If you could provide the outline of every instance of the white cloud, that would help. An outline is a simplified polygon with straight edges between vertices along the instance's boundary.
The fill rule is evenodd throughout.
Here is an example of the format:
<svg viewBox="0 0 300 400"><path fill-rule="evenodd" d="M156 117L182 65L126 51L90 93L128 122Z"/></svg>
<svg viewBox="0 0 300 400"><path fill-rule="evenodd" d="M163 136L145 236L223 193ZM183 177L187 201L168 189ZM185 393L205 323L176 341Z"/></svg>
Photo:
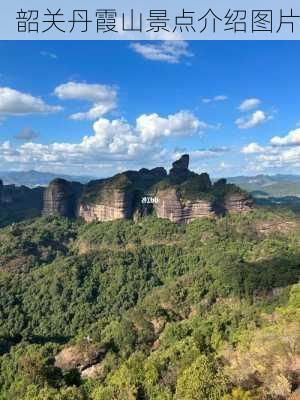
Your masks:
<svg viewBox="0 0 300 400"><path fill-rule="evenodd" d="M100 104L94 105L91 109L86 112L82 112L71 114L70 118L74 120L94 120L101 116L102 116L116 108L115 107L115 105L111 103L110 105L106 104Z"/></svg>
<svg viewBox="0 0 300 400"><path fill-rule="evenodd" d="M63 100L79 100L91 102L93 105L87 112L83 112L72 114L69 118L76 120L82 120L86 119L90 120L94 120L104 115L113 110L117 107L117 91L114 87L106 85L71 82L68 82L55 88L54 92L57 97Z"/></svg>
<svg viewBox="0 0 300 400"><path fill-rule="evenodd" d="M31 94L21 92L11 88L7 87L0 87L0 116L20 116L28 114L39 113L50 113L60 111L62 108L59 106L55 106L49 105L42 100L41 98L32 96Z"/></svg>
<svg viewBox="0 0 300 400"><path fill-rule="evenodd" d="M224 153L225 153L229 151L229 149L224 147L222 148L215 148L201 149L189 152L190 155L192 159L196 159L201 158L199 159L208 158L208 159L218 157L224 155Z"/></svg>
<svg viewBox="0 0 300 400"><path fill-rule="evenodd" d="M299 167L300 165L300 146L292 148L283 151L280 155L280 160L284 163L290 163L294 164Z"/></svg>
<svg viewBox="0 0 300 400"><path fill-rule="evenodd" d="M173 41L165 41L152 44L132 43L130 47L136 52L141 55L145 58L149 60L166 62L173 64L177 64L181 62L183 58L194 56L189 49L189 44L185 41L171 40Z"/></svg>
<svg viewBox="0 0 300 400"><path fill-rule="evenodd" d="M260 153L264 152L265 148L254 142L251 143L242 148L241 152L245 154L251 154Z"/></svg>
<svg viewBox="0 0 300 400"><path fill-rule="evenodd" d="M258 156L257 160L263 163L264 166L269 168L280 167L295 167L299 168L300 164L300 146L288 149L282 148L276 151L272 151L268 148L265 153L259 156Z"/></svg>
<svg viewBox="0 0 300 400"><path fill-rule="evenodd" d="M257 106L261 104L261 100L256 98L250 98L245 100L240 104L239 109L241 112L245 112L255 109L253 108L257 108Z"/></svg>
<svg viewBox="0 0 300 400"><path fill-rule="evenodd" d="M285 136L284 137L276 136L272 138L271 137L270 143L274 146L295 146L300 145L300 128L298 128L296 129L291 131Z"/></svg>
<svg viewBox="0 0 300 400"><path fill-rule="evenodd" d="M270 145L263 147L256 143L251 143L243 148L241 152L248 155L256 155L250 165L256 166L261 171L268 169L278 169L289 172L298 170L300 166L300 129L299 128L290 132L285 136L282 137L276 136L270 139Z"/></svg>
<svg viewBox="0 0 300 400"><path fill-rule="evenodd" d="M238 128L243 129L248 129L262 124L273 118L271 115L267 115L264 111L258 110L247 117L238 118L235 122Z"/></svg>
<svg viewBox="0 0 300 400"><path fill-rule="evenodd" d="M0 164L5 165L18 165L28 169L36 166L40 169L59 169L66 172L76 172L103 173L103 164L108 163L112 171L106 173L113 172L119 167L124 169L124 164L130 163L130 169L133 164L144 165L154 160L162 160L168 152L163 145L163 140L167 137L181 135L188 135L196 133L202 123L192 114L187 111L183 111L163 118L157 114L143 115L137 119L135 124L131 125L123 119L116 119L111 121L105 118L98 119L93 125L93 134L84 136L79 143L56 142L51 144L25 143L14 149L8 141L0 145Z"/></svg>
<svg viewBox="0 0 300 400"><path fill-rule="evenodd" d="M219 96L215 96L214 99L216 101L224 101L228 99L229 98L225 95L217 95Z"/></svg>
<svg viewBox="0 0 300 400"><path fill-rule="evenodd" d="M52 59L58 59L58 56L54 53L46 51L41 51L40 54L41 56L46 57Z"/></svg>
<svg viewBox="0 0 300 400"><path fill-rule="evenodd" d="M67 100L84 100L92 102L99 102L104 101L108 98L117 96L115 90L111 87L106 85L94 84L81 83L73 82L69 82L56 87L54 92L60 99Z"/></svg>
<svg viewBox="0 0 300 400"><path fill-rule="evenodd" d="M219 95L215 96L211 98L204 98L203 97L202 102L208 104L214 102L219 102L228 100L228 96L224 95Z"/></svg>
<svg viewBox="0 0 300 400"><path fill-rule="evenodd" d="M231 149L225 147L221 147L219 148L207 148L189 151L185 150L187 149L178 150L173 153L172 158L174 160L176 160L184 154L189 153L191 159L194 160L211 159L225 155L223 154L227 152Z"/></svg>
<svg viewBox="0 0 300 400"><path fill-rule="evenodd" d="M148 115L141 115L137 120L137 130L140 131L140 135L143 142L151 142L164 136L177 136L190 135L195 133L201 129L208 127L206 123L200 121L191 113L187 111L182 111L175 114L167 116L166 118L161 117L156 113Z"/></svg>

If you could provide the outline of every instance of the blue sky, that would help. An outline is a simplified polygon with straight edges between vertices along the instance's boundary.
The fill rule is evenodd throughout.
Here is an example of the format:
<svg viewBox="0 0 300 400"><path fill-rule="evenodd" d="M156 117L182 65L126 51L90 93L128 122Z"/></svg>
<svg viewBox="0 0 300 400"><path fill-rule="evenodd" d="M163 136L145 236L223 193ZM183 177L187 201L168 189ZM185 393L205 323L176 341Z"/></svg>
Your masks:
<svg viewBox="0 0 300 400"><path fill-rule="evenodd" d="M131 42L121 41L99 42L0 42L1 57L0 66L0 170L25 170L32 169L99 176L107 176L123 170L161 165L169 167L172 161L182 153L191 153L191 168L199 171L207 171L214 176L253 175L260 173L297 173L300 165L300 118L299 99L300 77L299 70L300 46L299 42L151 42Z"/></svg>

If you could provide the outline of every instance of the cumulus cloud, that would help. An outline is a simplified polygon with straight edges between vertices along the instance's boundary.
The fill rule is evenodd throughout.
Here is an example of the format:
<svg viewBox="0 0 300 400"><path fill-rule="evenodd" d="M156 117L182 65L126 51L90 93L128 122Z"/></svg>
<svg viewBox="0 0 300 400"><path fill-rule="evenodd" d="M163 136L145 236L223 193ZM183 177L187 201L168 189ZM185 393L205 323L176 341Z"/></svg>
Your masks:
<svg viewBox="0 0 300 400"><path fill-rule="evenodd" d="M155 140L164 136L177 136L190 135L195 133L201 129L208 127L206 123L198 120L193 114L187 111L182 111L175 114L167 116L166 118L162 117L155 113L148 115L141 115L137 120L136 128L140 132L140 136L143 142L152 142Z"/></svg>
<svg viewBox="0 0 300 400"><path fill-rule="evenodd" d="M261 103L261 100L257 98L248 98L241 103L238 108L241 112L245 112L253 110L253 109L258 107Z"/></svg>
<svg viewBox="0 0 300 400"><path fill-rule="evenodd" d="M260 145L254 142L251 143L242 148L241 152L245 154L252 154L261 153L265 151L264 147L260 146Z"/></svg>
<svg viewBox="0 0 300 400"><path fill-rule="evenodd" d="M144 164L150 160L161 160L167 154L163 144L163 139L172 136L194 134L201 126L201 122L192 114L186 111L182 111L166 117L162 117L157 114L143 115L136 119L135 125L131 125L124 119L109 120L105 118L98 119L93 125L93 134L84 136L79 143L56 142L51 144L25 143L14 149L9 142L0 144L0 161L3 165L8 164L17 164L29 167L36 164L41 168L58 168L69 172L73 170L77 172L84 169L90 173L96 171L105 162L114 163L114 169L118 167L117 163L131 162Z"/></svg>
<svg viewBox="0 0 300 400"><path fill-rule="evenodd" d="M14 150L10 143L6 142L0 146L0 159L1 163L12 163L31 166L37 163L40 167L46 164L48 168L55 166L59 166L67 169L75 166L77 170L84 166L88 165L93 170L92 165L98 165L106 161L124 161L132 159L136 157L143 157L152 150L147 146L142 144L137 135L134 134L131 127L125 121L119 120L110 121L105 119L101 119L93 124L94 133L83 137L79 143L57 142L49 144L33 143L31 142L23 144Z"/></svg>
<svg viewBox="0 0 300 400"><path fill-rule="evenodd" d="M91 108L87 112L83 112L72 114L69 118L76 120L94 120L104 115L113 110L117 107L117 89L108 85L94 84L71 82L68 83L62 84L55 88L54 93L60 100L80 100L89 102L93 104Z"/></svg>
<svg viewBox="0 0 300 400"><path fill-rule="evenodd" d="M274 146L295 146L300 145L300 128L296 128L298 129L293 130L288 133L288 135L282 137L278 136L271 138L270 143Z"/></svg>
<svg viewBox="0 0 300 400"><path fill-rule="evenodd" d="M27 141L31 141L39 137L39 134L32 129L33 128L27 127L25 128L23 128L15 137L15 139L20 140Z"/></svg>
<svg viewBox="0 0 300 400"><path fill-rule="evenodd" d="M10 161L10 157L11 157L16 154L17 154L17 152L13 150L9 141L4 141L6 142L0 143L0 160L3 159L6 161Z"/></svg>
<svg viewBox="0 0 300 400"><path fill-rule="evenodd" d="M215 96L211 98L203 98L202 101L203 103L207 104L215 102L220 102L228 100L228 96L224 95L219 95Z"/></svg>
<svg viewBox="0 0 300 400"><path fill-rule="evenodd" d="M152 44L146 43L132 43L130 47L136 52L148 60L165 62L173 64L179 64L183 59L192 57L193 53L189 50L189 46L187 42L178 40L173 40L171 41L165 41Z"/></svg>
<svg viewBox="0 0 300 400"><path fill-rule="evenodd" d="M272 168L279 167L295 167L299 168L300 164L300 146L292 148L286 149L279 149L276 151L268 149L262 154L257 157L257 161L262 162L264 167Z"/></svg>
<svg viewBox="0 0 300 400"><path fill-rule="evenodd" d="M252 165L256 165L257 168L261 170L278 168L289 171L300 168L300 129L298 128L291 131L285 136L275 136L270 139L269 145L263 147L256 143L250 143L241 150L242 153L255 156Z"/></svg>
<svg viewBox="0 0 300 400"><path fill-rule="evenodd" d="M248 129L262 124L273 118L272 116L267 114L263 111L262 110L258 110L254 112L250 115L251 116L238 118L235 122L238 128L243 129Z"/></svg>
<svg viewBox="0 0 300 400"><path fill-rule="evenodd" d="M22 116L27 114L42 113L51 113L59 111L62 109L60 106L54 106L46 104L40 97L35 97L28 93L24 93L8 87L0 87L0 116Z"/></svg>

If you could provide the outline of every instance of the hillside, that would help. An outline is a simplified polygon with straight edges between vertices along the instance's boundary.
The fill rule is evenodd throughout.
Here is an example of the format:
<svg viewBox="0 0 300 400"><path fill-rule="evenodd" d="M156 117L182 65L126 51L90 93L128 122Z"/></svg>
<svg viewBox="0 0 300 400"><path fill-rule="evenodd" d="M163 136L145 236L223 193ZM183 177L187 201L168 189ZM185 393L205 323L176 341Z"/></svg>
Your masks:
<svg viewBox="0 0 300 400"><path fill-rule="evenodd" d="M228 178L228 182L235 184L239 186L245 190L252 193L255 197L271 197L280 198L289 196L298 197L300 198L300 176L296 175L284 175L278 174L276 175L260 175L248 177L249 176L244 176L232 177Z"/></svg>
<svg viewBox="0 0 300 400"><path fill-rule="evenodd" d="M7 400L265 400L296 400L300 382L299 360L300 356L300 234L300 224L297 216L291 212L279 212L257 209L245 214L228 215L217 219L200 219L185 225L147 216L136 223L131 220L86 223L57 217L45 217L0 229L0 399Z"/></svg>

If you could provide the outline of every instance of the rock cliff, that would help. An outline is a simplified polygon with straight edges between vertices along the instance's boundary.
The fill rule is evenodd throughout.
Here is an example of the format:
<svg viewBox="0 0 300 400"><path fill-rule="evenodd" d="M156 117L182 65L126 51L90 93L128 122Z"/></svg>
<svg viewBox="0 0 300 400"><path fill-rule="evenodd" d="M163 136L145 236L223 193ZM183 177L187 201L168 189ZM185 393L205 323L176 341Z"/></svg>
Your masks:
<svg viewBox="0 0 300 400"><path fill-rule="evenodd" d="M43 202L42 203L43 193L44 189L40 187L34 188L32 189L25 186L5 185L3 183L0 179L0 205L11 205L23 202L27 204L31 203L32 207L38 207L41 211Z"/></svg>
<svg viewBox="0 0 300 400"><path fill-rule="evenodd" d="M244 192L234 185L226 183L225 179L219 180L213 185L207 173L197 174L189 170L189 157L186 153L178 160L174 162L168 175L165 169L160 167L150 170L143 168L138 171L126 171L111 178L92 181L85 185L66 181L62 179L57 179L50 183L44 195L44 215L59 215L67 217L82 217L86 222L97 221L108 221L118 219L141 218L152 213L161 218L165 218L178 223L187 223L197 218L212 217L230 212L236 213L249 211L253 205L252 199Z"/></svg>
<svg viewBox="0 0 300 400"><path fill-rule="evenodd" d="M224 205L226 211L230 213L242 213L247 212L253 208L253 200L248 194L244 192L239 192L241 193L230 193L225 196L225 200Z"/></svg>
<svg viewBox="0 0 300 400"><path fill-rule="evenodd" d="M169 219L173 222L182 223L188 223L197 218L210 217L214 216L215 212L213 202L206 200L194 200L196 201L187 200L183 202L180 198L175 188L171 188L169 189L157 191L158 202L153 206L156 212L157 217Z"/></svg>
<svg viewBox="0 0 300 400"><path fill-rule="evenodd" d="M22 220L39 216L41 214L43 207L43 195L44 189L40 187L35 188L31 189L25 186L5 185L0 179L0 226L2 226L15 222L23 221Z"/></svg>
<svg viewBox="0 0 300 400"><path fill-rule="evenodd" d="M52 181L47 188L44 193L44 202L43 215L47 216L54 215L58 215L71 218L75 217L77 213L77 200L80 196L83 188L80 183L69 182L63 179L57 178Z"/></svg>
<svg viewBox="0 0 300 400"><path fill-rule="evenodd" d="M172 167L169 174L171 183L176 184L182 183L183 182L187 180L193 173L188 169L189 163L189 156L188 154L184 154L180 159L175 161L172 165Z"/></svg>
<svg viewBox="0 0 300 400"><path fill-rule="evenodd" d="M103 221L109 221L117 219L126 219L132 216L133 209L132 205L133 199L132 193L116 189L112 191L112 192L107 200L103 201L103 204L87 204L83 203L79 205L79 216L83 218L85 221L90 222L94 220Z"/></svg>

